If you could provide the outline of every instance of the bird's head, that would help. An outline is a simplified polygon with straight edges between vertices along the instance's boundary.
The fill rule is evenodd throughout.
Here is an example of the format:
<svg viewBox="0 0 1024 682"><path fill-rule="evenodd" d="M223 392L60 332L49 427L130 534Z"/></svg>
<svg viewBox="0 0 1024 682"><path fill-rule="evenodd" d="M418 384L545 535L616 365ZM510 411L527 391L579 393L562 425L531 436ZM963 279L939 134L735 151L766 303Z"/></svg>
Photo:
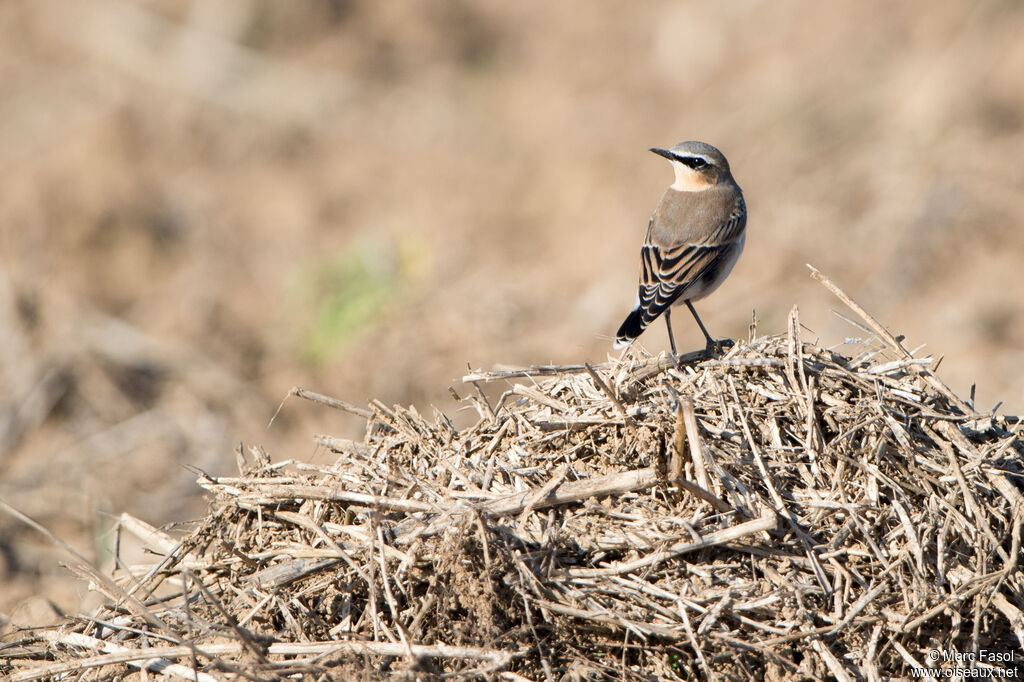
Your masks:
<svg viewBox="0 0 1024 682"><path fill-rule="evenodd" d="M670 186L677 191L692 192L704 191L732 178L728 163L724 156L717 148L699 141L688 141L679 143L670 149L650 148L651 151L669 160L675 172L675 182Z"/></svg>

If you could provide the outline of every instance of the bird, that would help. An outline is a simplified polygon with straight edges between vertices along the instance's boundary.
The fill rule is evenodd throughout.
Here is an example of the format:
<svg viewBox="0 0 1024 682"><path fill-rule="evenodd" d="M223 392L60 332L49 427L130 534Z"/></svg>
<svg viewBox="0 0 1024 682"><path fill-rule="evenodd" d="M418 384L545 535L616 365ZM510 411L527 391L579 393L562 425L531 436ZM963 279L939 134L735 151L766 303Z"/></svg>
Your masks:
<svg viewBox="0 0 1024 682"><path fill-rule="evenodd" d="M664 313L673 357L676 351L670 316L671 306L685 304L693 316L705 338L707 356L717 356L732 341L714 342L692 304L714 292L730 274L744 247L747 213L742 191L734 179L725 155L714 146L700 141L685 141L669 149L653 148L648 150L667 159L673 167L675 180L665 191L649 222L641 251L641 269L636 304L617 331L615 349L627 348L660 314Z"/></svg>

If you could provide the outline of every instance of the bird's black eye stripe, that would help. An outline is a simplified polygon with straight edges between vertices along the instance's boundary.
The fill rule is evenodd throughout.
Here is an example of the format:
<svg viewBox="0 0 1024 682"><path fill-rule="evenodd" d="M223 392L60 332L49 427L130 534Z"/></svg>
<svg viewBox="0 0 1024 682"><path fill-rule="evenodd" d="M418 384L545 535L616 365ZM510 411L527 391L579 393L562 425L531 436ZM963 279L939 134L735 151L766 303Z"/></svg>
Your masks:
<svg viewBox="0 0 1024 682"><path fill-rule="evenodd" d="M702 157L692 156L680 156L675 157L683 164L695 170L700 170L708 166L707 160Z"/></svg>

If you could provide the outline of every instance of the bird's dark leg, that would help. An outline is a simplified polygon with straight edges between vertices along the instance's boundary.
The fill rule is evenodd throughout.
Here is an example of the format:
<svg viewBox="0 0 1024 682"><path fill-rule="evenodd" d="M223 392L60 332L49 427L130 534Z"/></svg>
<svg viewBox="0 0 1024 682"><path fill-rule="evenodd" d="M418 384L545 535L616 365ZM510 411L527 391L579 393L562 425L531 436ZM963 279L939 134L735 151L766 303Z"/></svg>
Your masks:
<svg viewBox="0 0 1024 682"><path fill-rule="evenodd" d="M706 339L708 346L713 345L714 341L705 327L698 315L690 300L685 300L685 303L693 316Z"/></svg>
<svg viewBox="0 0 1024 682"><path fill-rule="evenodd" d="M720 342L716 342L711 336L702 322L691 302L687 299L685 302L691 313L696 321L706 340L706 354L710 357L717 357L721 356L724 349L733 345L731 340L724 340Z"/></svg>
<svg viewBox="0 0 1024 682"><path fill-rule="evenodd" d="M666 308L664 312L671 349L674 358L677 354L677 352L672 329L670 318L670 309Z"/></svg>

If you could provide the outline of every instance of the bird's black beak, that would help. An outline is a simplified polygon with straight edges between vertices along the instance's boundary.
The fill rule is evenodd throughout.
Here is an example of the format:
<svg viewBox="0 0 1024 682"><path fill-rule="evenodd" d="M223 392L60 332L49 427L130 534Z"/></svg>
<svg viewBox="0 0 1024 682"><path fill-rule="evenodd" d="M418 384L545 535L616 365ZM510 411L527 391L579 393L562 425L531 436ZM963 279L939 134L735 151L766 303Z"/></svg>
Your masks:
<svg viewBox="0 0 1024 682"><path fill-rule="evenodd" d="M671 151L665 149L657 148L652 148L648 150L663 157L670 160L674 160L674 156Z"/></svg>

